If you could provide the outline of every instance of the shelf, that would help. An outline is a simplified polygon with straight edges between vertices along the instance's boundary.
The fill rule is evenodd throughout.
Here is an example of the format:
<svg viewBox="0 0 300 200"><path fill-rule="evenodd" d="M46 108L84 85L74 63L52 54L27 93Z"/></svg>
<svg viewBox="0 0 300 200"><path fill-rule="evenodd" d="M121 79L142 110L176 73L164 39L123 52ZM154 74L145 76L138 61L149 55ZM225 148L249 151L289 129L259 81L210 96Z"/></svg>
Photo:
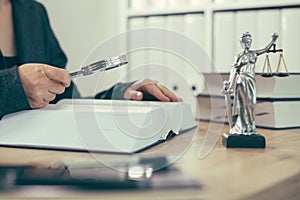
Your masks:
<svg viewBox="0 0 300 200"><path fill-rule="evenodd" d="M263 1L255 2L251 1L243 2L216 3L204 4L201 6L186 6L178 8L161 8L157 9L153 8L147 9L147 8L139 10L129 9L127 11L127 17L130 18L138 17L161 16L171 15L190 14L195 13L216 12L220 12L246 10L269 9L283 8L287 8L300 7L300 0L288 0L290 1L283 0L279 0L273 1Z"/></svg>
<svg viewBox="0 0 300 200"><path fill-rule="evenodd" d="M128 18L141 17L160 16L175 15L188 14L199 13L203 13L206 11L202 8L204 7L194 8L186 7L184 8L179 8L177 9L173 8L165 9L141 10L137 11L133 10L129 10L127 13Z"/></svg>
<svg viewBox="0 0 300 200"><path fill-rule="evenodd" d="M214 12L229 11L250 10L270 9L282 8L299 7L300 7L300 1L298 0L291 0L289 1L265 1L267 2L262 1L258 2L260 3L252 2L235 3L219 4L215 4L211 6L211 10Z"/></svg>
<svg viewBox="0 0 300 200"><path fill-rule="evenodd" d="M210 58L211 57L221 70L225 71L232 63L235 53L239 51L238 37L242 31L246 30L252 32L257 46L264 45L264 41L267 41L270 33L275 31L279 33L281 37L279 42L286 50L287 59L290 64L289 70L292 72L299 72L299 69L295 66L299 66L300 60L295 52L299 52L299 36L300 29L297 25L300 18L300 0L213 0L202 5L192 6L188 4L177 8L172 7L158 8L151 7L138 10L126 8L125 18L128 22L132 19L134 23L139 23L139 28L146 26L153 25L151 20L161 20L159 27L167 26L170 20L178 20L178 24L170 28L185 34L189 29L185 29L185 16L188 14L197 14L201 19L201 25L200 27L203 39L201 44L204 48ZM161 19L148 19L148 17L154 17L159 15ZM225 46L228 48L225 53L222 49ZM194 31L194 36L200 32ZM258 59L257 66L261 64ZM221 36L215 35L220 32ZM178 17L175 15L182 15L182 17ZM217 30L216 27L222 27ZM293 40L289 39L293 36ZM215 50L220 48L220 51ZM222 38L228 38L225 40Z"/></svg>

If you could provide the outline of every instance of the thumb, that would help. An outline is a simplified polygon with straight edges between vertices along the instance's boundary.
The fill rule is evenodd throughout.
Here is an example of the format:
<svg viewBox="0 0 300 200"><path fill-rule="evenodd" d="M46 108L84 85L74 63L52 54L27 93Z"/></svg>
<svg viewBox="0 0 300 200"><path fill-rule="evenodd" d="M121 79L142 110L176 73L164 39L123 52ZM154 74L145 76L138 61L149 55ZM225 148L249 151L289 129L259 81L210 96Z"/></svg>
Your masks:
<svg viewBox="0 0 300 200"><path fill-rule="evenodd" d="M43 65L45 74L48 78L57 82L60 82L65 87L69 87L71 82L71 81L70 77L66 71L66 70L55 67L54 67L47 65Z"/></svg>
<svg viewBox="0 0 300 200"><path fill-rule="evenodd" d="M143 97L143 93L139 91L133 90L132 89L129 93L129 99L131 100L142 101Z"/></svg>

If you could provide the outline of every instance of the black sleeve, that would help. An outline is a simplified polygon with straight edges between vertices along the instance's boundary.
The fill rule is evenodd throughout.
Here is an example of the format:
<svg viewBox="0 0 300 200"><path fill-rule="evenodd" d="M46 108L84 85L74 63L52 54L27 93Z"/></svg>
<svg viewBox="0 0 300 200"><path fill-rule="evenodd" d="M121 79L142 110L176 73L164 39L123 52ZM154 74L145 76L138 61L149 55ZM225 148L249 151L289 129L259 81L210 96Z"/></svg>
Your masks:
<svg viewBox="0 0 300 200"><path fill-rule="evenodd" d="M2 70L0 72L0 117L10 113L16 112L21 110L30 109L30 106L26 96L21 82L19 76L17 67L16 66L11 68Z"/></svg>

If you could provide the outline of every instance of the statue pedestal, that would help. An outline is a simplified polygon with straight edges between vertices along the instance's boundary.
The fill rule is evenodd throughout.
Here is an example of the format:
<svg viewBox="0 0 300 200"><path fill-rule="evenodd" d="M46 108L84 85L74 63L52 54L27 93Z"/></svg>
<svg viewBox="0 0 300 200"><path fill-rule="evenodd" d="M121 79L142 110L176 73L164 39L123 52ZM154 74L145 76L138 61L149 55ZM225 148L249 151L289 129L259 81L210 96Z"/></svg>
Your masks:
<svg viewBox="0 0 300 200"><path fill-rule="evenodd" d="M223 145L227 148L265 148L266 146L266 142L265 137L259 134L246 135L234 134L224 133L222 137L222 141Z"/></svg>

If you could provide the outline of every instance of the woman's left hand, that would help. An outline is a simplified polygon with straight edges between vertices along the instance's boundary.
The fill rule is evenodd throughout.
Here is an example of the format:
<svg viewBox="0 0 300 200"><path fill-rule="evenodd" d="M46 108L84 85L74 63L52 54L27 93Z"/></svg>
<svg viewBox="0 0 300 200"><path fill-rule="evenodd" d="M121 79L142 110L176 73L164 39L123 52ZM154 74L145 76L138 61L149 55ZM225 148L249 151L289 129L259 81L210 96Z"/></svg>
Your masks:
<svg viewBox="0 0 300 200"><path fill-rule="evenodd" d="M147 79L139 81L138 81L133 84L125 91L124 98L128 100L134 100L139 101L143 100L144 96L148 94L152 95L153 96L157 99L164 102L178 102L182 101L182 99L178 97L171 91L165 86L155 81Z"/></svg>

